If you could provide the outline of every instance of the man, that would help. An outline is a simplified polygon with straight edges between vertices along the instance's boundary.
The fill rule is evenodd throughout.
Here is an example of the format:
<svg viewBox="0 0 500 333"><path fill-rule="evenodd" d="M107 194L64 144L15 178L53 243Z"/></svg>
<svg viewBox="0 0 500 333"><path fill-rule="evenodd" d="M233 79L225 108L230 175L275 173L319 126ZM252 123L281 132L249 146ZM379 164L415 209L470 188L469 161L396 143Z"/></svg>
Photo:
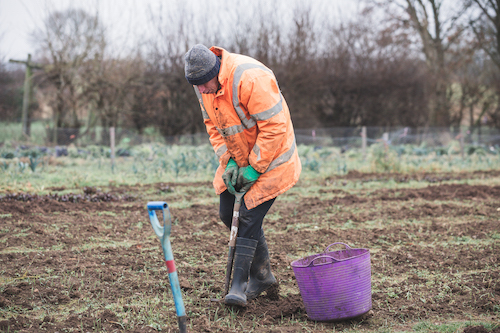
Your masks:
<svg viewBox="0 0 500 333"><path fill-rule="evenodd" d="M193 85L200 104L207 131L220 164L216 172L213 185L220 198L219 214L222 221L230 228L231 224L236 191L245 192L239 214L239 229L236 243L232 286L225 298L226 304L245 306L248 299L253 299L277 282L271 271L269 253L262 226L262 221L277 196L288 190L298 181L301 170L301 166L297 151L293 128L288 107L272 71L259 62L247 56L231 53L219 47L208 48L198 43L185 54L185 75L188 82Z"/></svg>

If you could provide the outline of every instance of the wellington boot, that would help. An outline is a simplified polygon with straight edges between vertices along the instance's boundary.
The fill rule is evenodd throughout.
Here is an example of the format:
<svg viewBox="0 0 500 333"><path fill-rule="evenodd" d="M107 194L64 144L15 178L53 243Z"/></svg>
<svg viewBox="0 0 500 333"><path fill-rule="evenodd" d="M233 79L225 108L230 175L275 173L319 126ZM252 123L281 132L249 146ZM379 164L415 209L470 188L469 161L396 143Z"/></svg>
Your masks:
<svg viewBox="0 0 500 333"><path fill-rule="evenodd" d="M262 234L257 246L252 264L250 270L249 282L245 292L248 300L255 299L264 291L278 282L271 272L270 261L267 243L264 234Z"/></svg>
<svg viewBox="0 0 500 333"><path fill-rule="evenodd" d="M250 239L238 237L236 243L234 265L232 283L229 293L225 297L225 303L231 305L245 306L247 302L247 298L245 294L245 288L247 284L250 268L258 241Z"/></svg>

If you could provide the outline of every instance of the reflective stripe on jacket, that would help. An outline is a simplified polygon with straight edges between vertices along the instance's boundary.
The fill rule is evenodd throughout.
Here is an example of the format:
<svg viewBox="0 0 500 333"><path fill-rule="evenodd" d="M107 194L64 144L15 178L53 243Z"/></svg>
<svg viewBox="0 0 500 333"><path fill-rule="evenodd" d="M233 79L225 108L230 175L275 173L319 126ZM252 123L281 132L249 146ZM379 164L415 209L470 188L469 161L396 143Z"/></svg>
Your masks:
<svg viewBox="0 0 500 333"><path fill-rule="evenodd" d="M219 165L213 183L217 195L227 189L221 177L231 156L241 168L250 165L262 174L257 181L243 197L248 210L275 197L291 188L299 180L301 165L297 150L293 128L288 107L281 93L273 72L255 59L242 55L230 53L220 47L211 47L211 51L221 58L221 67L218 77L221 88L214 94L201 94L196 86L194 87L200 103L205 125L215 152L219 158Z"/></svg>

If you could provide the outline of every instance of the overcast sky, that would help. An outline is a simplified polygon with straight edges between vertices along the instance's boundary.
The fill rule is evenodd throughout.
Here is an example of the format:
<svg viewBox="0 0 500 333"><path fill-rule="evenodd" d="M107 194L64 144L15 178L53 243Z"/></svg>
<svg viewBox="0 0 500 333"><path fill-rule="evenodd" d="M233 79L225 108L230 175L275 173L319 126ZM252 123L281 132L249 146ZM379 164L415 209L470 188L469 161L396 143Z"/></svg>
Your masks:
<svg viewBox="0 0 500 333"><path fill-rule="evenodd" d="M56 10L64 10L73 7L86 9L90 13L94 13L98 10L103 22L110 26L112 31L117 34L114 38L127 35L129 30L133 28L135 31L134 36L144 33L145 22L150 8L154 10L158 4L158 0L36 0L0 0L0 55L7 59L14 58L26 59L28 53L34 53L34 45L30 37L31 32L43 26L42 22L49 12Z"/></svg>
<svg viewBox="0 0 500 333"><path fill-rule="evenodd" d="M179 4L191 6L192 11L202 11L209 12L221 6L244 4L249 1L226 0L84 0L0 0L0 60L7 61L11 59L26 59L28 53L35 53L35 47L29 35L36 29L42 27L42 22L49 12L56 10L64 10L70 8L82 8L91 13L98 11L102 20L106 25L115 45L123 45L154 33L151 29L151 25L147 24L151 12L155 15ZM332 19L337 19L341 16L355 11L357 0L309 0L317 8L324 8L326 4L332 12ZM301 0L303 4L308 0ZM296 0L287 0L291 2Z"/></svg>

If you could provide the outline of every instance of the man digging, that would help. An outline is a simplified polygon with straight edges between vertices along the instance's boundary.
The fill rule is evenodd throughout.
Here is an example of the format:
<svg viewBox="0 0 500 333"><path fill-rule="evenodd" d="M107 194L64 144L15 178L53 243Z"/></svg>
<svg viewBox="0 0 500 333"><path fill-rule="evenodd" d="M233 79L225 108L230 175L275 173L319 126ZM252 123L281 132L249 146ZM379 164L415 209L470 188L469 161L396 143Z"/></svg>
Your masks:
<svg viewBox="0 0 500 333"><path fill-rule="evenodd" d="M220 197L219 215L224 224L230 228L232 219L236 191L245 193L239 212L239 228L235 251L233 280L229 292L225 297L225 304L245 306L248 300L254 299L277 282L271 271L269 253L262 226L264 218L277 196L291 188L299 179L301 167L296 145L293 127L288 107L272 71L256 60L250 57L229 52L222 48L214 46L209 49L198 43L185 54L185 75L188 82L193 85L200 104L205 125L215 152L219 159L219 164L213 183L216 192Z"/></svg>

